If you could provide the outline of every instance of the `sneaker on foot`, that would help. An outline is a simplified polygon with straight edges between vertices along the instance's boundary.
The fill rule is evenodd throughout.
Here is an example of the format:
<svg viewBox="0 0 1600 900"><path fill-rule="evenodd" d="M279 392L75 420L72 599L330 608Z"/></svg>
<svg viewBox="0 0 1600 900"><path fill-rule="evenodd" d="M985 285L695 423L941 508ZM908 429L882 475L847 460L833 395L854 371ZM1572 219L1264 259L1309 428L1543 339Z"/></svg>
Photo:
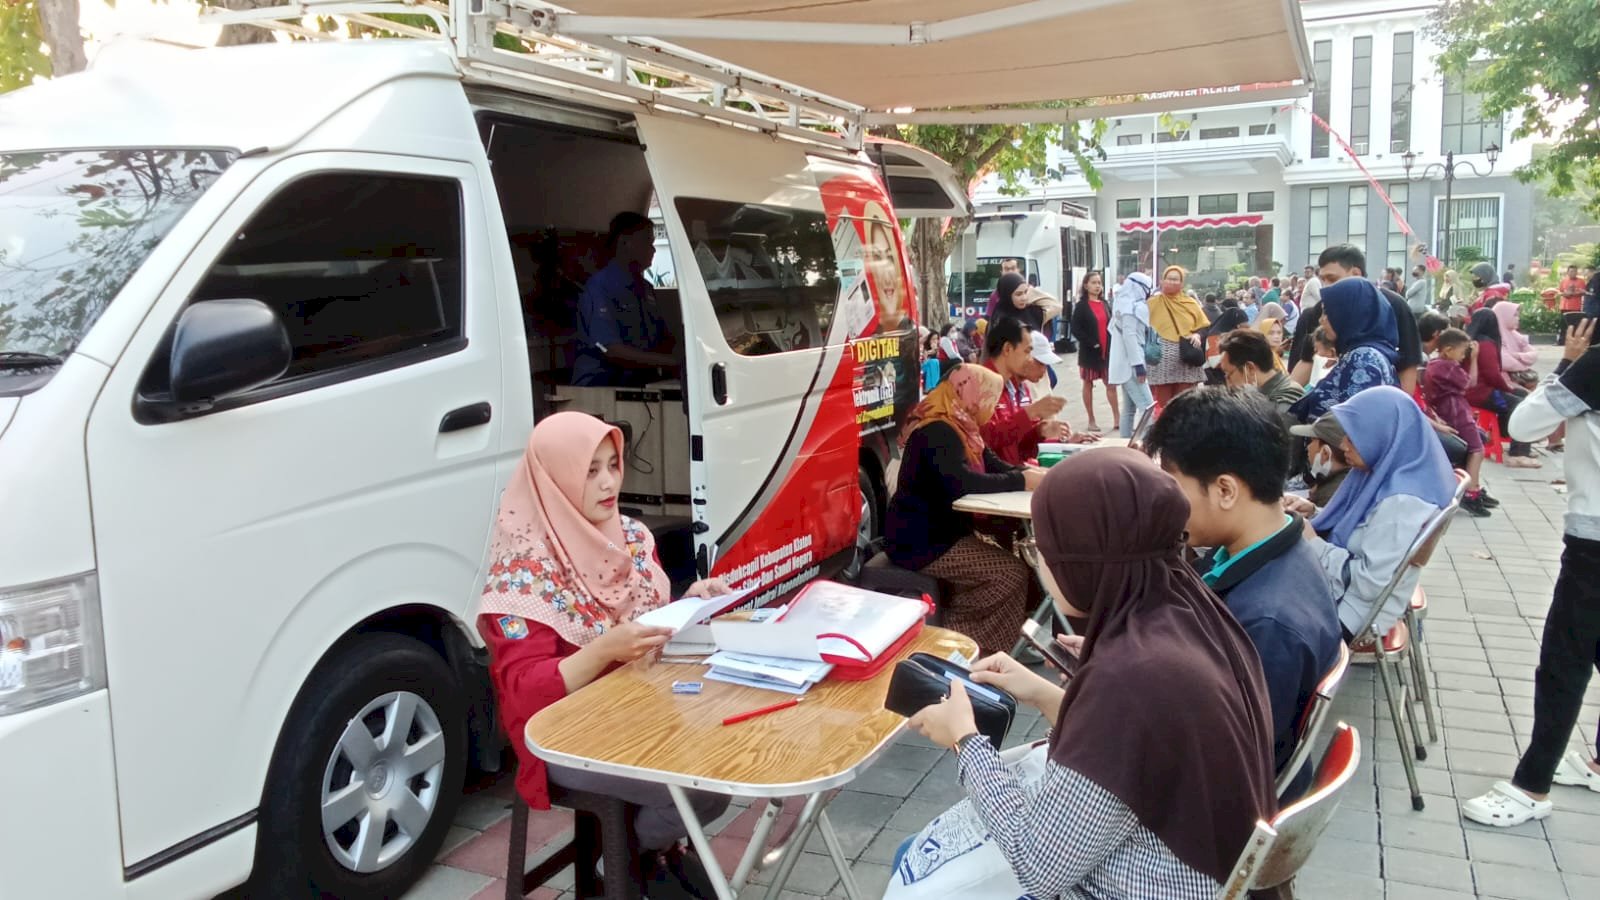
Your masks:
<svg viewBox="0 0 1600 900"><path fill-rule="evenodd" d="M1485 503L1482 496L1473 496L1469 495L1462 500L1461 509L1474 517L1482 518L1493 515Z"/></svg>
<svg viewBox="0 0 1600 900"><path fill-rule="evenodd" d="M1508 467L1533 469L1542 468L1542 463L1532 457L1522 456L1506 456L1504 464Z"/></svg>
<svg viewBox="0 0 1600 900"><path fill-rule="evenodd" d="M1496 827L1512 827L1532 820L1550 817L1554 805L1548 800L1535 800L1506 781L1497 781L1487 794L1465 801L1461 806L1462 815L1473 822Z"/></svg>
<svg viewBox="0 0 1600 900"><path fill-rule="evenodd" d="M1493 497L1486 488L1481 488L1479 492L1479 496L1484 506L1491 510L1497 508L1501 505L1499 500Z"/></svg>
<svg viewBox="0 0 1600 900"><path fill-rule="evenodd" d="M1587 787L1591 791L1600 792L1600 773L1595 772L1580 752L1570 751L1561 759L1555 771L1553 780L1558 784Z"/></svg>

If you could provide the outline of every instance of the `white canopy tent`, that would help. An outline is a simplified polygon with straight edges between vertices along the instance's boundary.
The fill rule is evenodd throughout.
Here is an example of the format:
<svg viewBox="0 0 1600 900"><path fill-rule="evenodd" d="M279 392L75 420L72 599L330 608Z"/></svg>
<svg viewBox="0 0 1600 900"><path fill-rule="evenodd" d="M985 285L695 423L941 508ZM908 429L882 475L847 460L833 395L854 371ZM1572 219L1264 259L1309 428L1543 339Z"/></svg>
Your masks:
<svg viewBox="0 0 1600 900"><path fill-rule="evenodd" d="M768 3L734 0L562 0L569 13L555 9L544 27L572 37L619 37L667 42L865 109L865 124L888 122L1066 121L1079 116L1065 109L1019 110L1004 108L1051 101L1121 98L1113 107L1093 109L1093 116L1146 114L1188 106L1225 104L1232 99L1275 99L1306 94L1311 84L1310 63L1296 0L877 0Z"/></svg>

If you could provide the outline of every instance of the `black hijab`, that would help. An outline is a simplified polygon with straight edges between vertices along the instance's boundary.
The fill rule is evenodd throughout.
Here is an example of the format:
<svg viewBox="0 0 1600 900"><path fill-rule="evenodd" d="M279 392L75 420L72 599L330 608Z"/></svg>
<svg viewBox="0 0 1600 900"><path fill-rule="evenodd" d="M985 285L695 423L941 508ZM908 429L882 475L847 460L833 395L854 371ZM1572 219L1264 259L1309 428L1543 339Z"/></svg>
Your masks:
<svg viewBox="0 0 1600 900"><path fill-rule="evenodd" d="M1049 750L1051 761L1080 773L1122 801L1183 863L1223 884L1259 820L1275 812L1270 710L1259 659L1245 631L1181 556L1189 505L1178 484L1141 453L1125 448L1076 455L1052 468L1033 497L1032 512L1039 552L1070 603L1089 614L1078 672L1066 691Z"/></svg>
<svg viewBox="0 0 1600 900"><path fill-rule="evenodd" d="M1209 334L1222 335L1248 324L1248 315L1236 306L1224 308L1209 328Z"/></svg>
<svg viewBox="0 0 1600 900"><path fill-rule="evenodd" d="M1486 340L1492 341L1498 348L1502 346L1502 338L1499 320L1490 309L1484 308L1473 313L1467 325L1466 332L1471 339L1476 342Z"/></svg>
<svg viewBox="0 0 1600 900"><path fill-rule="evenodd" d="M1025 279L1018 274L1009 273L1002 276L998 282L997 291L998 296L994 318L997 321L1008 318L1019 318L1024 325L1034 330L1041 330L1043 323L1043 310L1035 304L1021 309L1016 308L1012 296L1017 289L1025 283Z"/></svg>

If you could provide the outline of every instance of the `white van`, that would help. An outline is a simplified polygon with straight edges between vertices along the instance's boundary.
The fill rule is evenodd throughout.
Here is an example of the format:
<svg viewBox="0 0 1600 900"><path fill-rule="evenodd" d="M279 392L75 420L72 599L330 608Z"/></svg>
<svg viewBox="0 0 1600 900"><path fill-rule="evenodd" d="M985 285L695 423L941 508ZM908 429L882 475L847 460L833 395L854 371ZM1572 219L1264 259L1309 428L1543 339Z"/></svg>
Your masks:
<svg viewBox="0 0 1600 900"><path fill-rule="evenodd" d="M875 529L898 424L917 396L915 305L896 216L964 212L964 191L948 169L907 175L911 150L894 150L900 175L886 179L850 139L706 103L647 102L612 78L529 58L481 66L444 41L394 39L140 52L0 98L0 808L0 896L78 898L211 896L257 873L269 882L256 896L397 897L430 861L452 817L466 767L491 764L501 746L471 615L500 489L545 410L580 408L629 426L628 507L656 529L675 575L716 574L775 593L847 564ZM631 389L571 387L574 303L613 214L659 208L677 285L656 297L684 355L683 371ZM897 180L947 204L895 209L884 186Z"/></svg>
<svg viewBox="0 0 1600 900"><path fill-rule="evenodd" d="M987 300L998 283L1002 261L1009 259L1020 260L1029 283L1064 301L1069 310L1085 275L1094 269L1105 270L1110 263L1108 234L1098 231L1087 207L1063 199L1056 210L978 213L959 237L947 262L950 315L955 319L986 315Z"/></svg>

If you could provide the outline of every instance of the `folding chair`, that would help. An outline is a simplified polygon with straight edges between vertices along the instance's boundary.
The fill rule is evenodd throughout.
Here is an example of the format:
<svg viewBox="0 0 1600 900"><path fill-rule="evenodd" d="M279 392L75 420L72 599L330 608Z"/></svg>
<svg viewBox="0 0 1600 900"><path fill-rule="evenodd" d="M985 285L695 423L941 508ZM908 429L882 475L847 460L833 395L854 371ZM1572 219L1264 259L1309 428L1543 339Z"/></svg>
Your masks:
<svg viewBox="0 0 1600 900"><path fill-rule="evenodd" d="M1275 790L1281 801L1285 791L1298 775L1311 753L1350 663L1351 653L1348 646L1341 644L1336 662L1320 681L1298 724L1295 748L1276 781Z"/></svg>
<svg viewBox="0 0 1600 900"><path fill-rule="evenodd" d="M1340 722L1320 765L1314 786L1305 798L1282 810L1270 821L1259 821L1227 880L1216 895L1217 900L1240 900L1253 891L1275 888L1290 882L1309 857L1337 809L1341 795L1354 774L1360 759L1360 740L1355 728Z"/></svg>
<svg viewBox="0 0 1600 900"><path fill-rule="evenodd" d="M1438 742L1436 716L1427 671L1425 642L1421 622L1426 617L1428 604L1426 594L1419 580L1406 607L1404 618L1412 643L1410 658L1414 689L1423 708L1430 743ZM1454 471L1458 482L1452 501L1452 508L1458 508L1464 498L1470 477L1465 471L1458 469ZM1449 525L1455 520L1453 515L1445 519L1440 536L1448 532Z"/></svg>
<svg viewBox="0 0 1600 900"><path fill-rule="evenodd" d="M1411 633L1404 616L1385 634L1376 629L1376 620L1408 572L1413 569L1420 570L1426 565L1451 519L1459 507L1459 501L1453 499L1449 505L1436 513L1425 522L1407 552L1404 563L1399 566L1373 603L1367 619L1353 634L1352 643L1366 637L1372 638L1371 651L1352 649L1354 660L1375 662L1379 681L1388 704L1414 809L1420 811L1424 806L1413 759L1424 760L1427 755L1414 709L1408 697L1404 668L1409 666L1412 650ZM1408 741L1406 729L1409 723L1410 737Z"/></svg>

